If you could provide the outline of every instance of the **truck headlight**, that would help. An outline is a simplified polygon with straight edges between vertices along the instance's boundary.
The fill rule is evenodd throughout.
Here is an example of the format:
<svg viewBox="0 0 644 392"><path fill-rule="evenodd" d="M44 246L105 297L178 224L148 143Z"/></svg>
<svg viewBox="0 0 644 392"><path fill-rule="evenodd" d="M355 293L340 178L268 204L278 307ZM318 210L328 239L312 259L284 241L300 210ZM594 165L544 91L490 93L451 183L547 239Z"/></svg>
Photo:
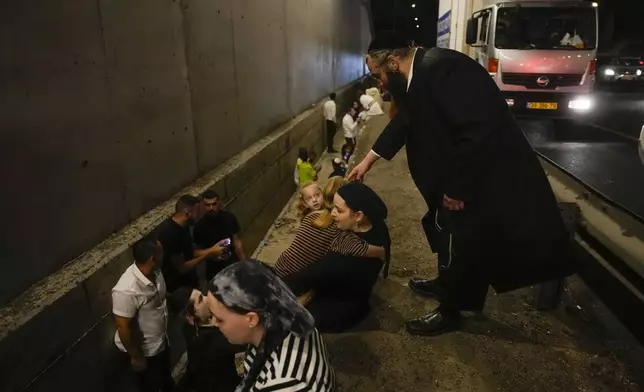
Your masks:
<svg viewBox="0 0 644 392"><path fill-rule="evenodd" d="M615 75L615 71L612 69L608 68L604 70L604 75L607 76L613 76Z"/></svg>
<svg viewBox="0 0 644 392"><path fill-rule="evenodd" d="M592 106L592 100L591 100L587 98L578 98L580 99L576 99L569 101L569 108L572 109L581 111L585 111L589 110Z"/></svg>

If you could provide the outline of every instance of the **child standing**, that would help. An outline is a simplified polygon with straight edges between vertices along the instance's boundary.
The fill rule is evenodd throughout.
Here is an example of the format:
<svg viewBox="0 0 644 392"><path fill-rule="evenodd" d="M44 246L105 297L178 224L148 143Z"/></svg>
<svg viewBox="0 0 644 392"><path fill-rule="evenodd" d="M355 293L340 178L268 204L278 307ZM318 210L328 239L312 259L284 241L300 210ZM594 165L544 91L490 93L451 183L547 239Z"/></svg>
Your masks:
<svg viewBox="0 0 644 392"><path fill-rule="evenodd" d="M317 172L310 161L308 151L304 148L299 148L298 154L298 158L296 162L294 173L294 181L297 186L308 183L317 180Z"/></svg>

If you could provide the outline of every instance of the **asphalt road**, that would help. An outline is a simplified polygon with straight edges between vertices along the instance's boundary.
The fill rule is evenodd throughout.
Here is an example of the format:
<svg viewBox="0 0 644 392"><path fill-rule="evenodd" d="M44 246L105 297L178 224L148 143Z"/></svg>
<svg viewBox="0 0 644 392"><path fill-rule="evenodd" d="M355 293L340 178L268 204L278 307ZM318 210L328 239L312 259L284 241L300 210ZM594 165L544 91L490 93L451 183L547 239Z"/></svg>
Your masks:
<svg viewBox="0 0 644 392"><path fill-rule="evenodd" d="M644 124L644 96L627 94L606 94L601 96L597 103L598 109L584 119L563 126L548 120L519 120L523 130L535 149L586 184L640 217L644 219L644 164L638 155L637 139Z"/></svg>

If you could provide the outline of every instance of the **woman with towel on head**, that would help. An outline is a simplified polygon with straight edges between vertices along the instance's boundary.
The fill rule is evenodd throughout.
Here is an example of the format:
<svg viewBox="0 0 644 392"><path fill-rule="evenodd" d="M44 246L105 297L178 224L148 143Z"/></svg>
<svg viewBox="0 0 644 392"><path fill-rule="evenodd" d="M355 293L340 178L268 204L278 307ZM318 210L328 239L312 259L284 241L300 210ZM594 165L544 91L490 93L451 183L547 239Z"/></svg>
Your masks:
<svg viewBox="0 0 644 392"><path fill-rule="evenodd" d="M385 220L387 216L387 207L378 195L364 183L351 182L339 188L334 198L333 216L338 228L345 231L333 241L329 252L321 260L282 278L297 296L304 296L312 291L313 295L310 299L303 298L307 308L315 319L317 328L324 333L342 332L360 323L370 313L369 301L380 270L385 266L383 276L387 277L390 255L390 238ZM385 263L379 258L349 255L336 251L342 248L345 241L349 240L356 235L371 245L382 246L385 250Z"/></svg>
<svg viewBox="0 0 644 392"><path fill-rule="evenodd" d="M252 392L266 390L279 392L312 390L324 392L331 392L335 390L335 375L327 357L327 351L321 336L314 326L314 319L282 281L273 272L260 262L255 260L248 260L238 262L226 268L216 275L210 283L207 302L212 315L212 322L232 344L247 344L248 348L244 362L244 378L234 392Z"/></svg>

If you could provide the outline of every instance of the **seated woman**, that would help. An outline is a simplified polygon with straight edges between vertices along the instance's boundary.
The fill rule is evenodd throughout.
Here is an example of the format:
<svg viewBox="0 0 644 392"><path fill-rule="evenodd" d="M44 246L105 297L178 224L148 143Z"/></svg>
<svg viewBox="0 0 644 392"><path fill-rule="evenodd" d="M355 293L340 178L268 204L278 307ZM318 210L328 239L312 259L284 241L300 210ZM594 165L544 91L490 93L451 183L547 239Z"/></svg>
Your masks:
<svg viewBox="0 0 644 392"><path fill-rule="evenodd" d="M317 328L324 333L341 332L358 324L370 313L369 300L379 273L383 266L381 258L350 255L337 251L345 246L344 242L356 235L371 244L385 247L385 268L383 274L387 276L390 252L390 239L385 220L387 216L387 207L377 194L370 188L362 183L352 182L339 188L334 198L333 216L339 229L353 233L343 233L333 243L330 250L321 260L283 278L284 282L289 286L296 295L301 296L311 292L315 293L305 305L315 319Z"/></svg>
<svg viewBox="0 0 644 392"><path fill-rule="evenodd" d="M259 261L248 260L238 262L224 269L210 282L207 303L212 315L211 321L232 344L247 344L248 348L244 362L245 371L243 379L235 392L276 391L312 391L331 392L335 390L335 375L327 357L327 351L321 335L314 327L314 319L282 281Z"/></svg>
<svg viewBox="0 0 644 392"><path fill-rule="evenodd" d="M348 182L340 177L334 177L329 179L323 191L314 183L305 184L300 191L299 215L303 219L291 244L279 257L274 267L275 272L281 277L298 271L303 268L320 260L328 252L333 241L339 233L331 213L333 205L333 198L338 188ZM356 256L379 257L384 259L385 249L379 246L373 246L356 236L346 237L338 249L339 252Z"/></svg>

